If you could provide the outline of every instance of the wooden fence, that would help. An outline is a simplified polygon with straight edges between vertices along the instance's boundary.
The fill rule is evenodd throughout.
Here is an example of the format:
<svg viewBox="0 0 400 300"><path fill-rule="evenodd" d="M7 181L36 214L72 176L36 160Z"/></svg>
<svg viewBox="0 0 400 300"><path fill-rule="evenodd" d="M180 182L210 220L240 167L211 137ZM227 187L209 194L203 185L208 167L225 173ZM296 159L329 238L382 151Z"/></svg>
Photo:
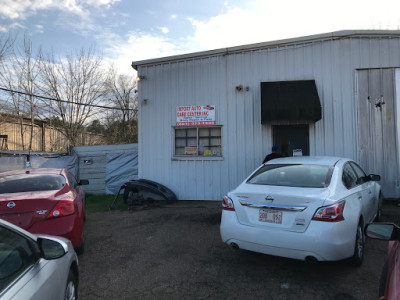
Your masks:
<svg viewBox="0 0 400 300"><path fill-rule="evenodd" d="M17 150L22 151L26 150L37 151L66 152L68 151L69 145L68 141L64 135L56 128L49 125L46 121L34 120L33 125L31 125L31 120L26 118L22 119L22 121L12 116L4 115L0 115L0 150ZM102 135L89 133L82 133L79 137L78 142L79 140L78 146L97 145L104 143L104 138ZM31 147L29 147L30 143L31 134L32 132L32 140Z"/></svg>

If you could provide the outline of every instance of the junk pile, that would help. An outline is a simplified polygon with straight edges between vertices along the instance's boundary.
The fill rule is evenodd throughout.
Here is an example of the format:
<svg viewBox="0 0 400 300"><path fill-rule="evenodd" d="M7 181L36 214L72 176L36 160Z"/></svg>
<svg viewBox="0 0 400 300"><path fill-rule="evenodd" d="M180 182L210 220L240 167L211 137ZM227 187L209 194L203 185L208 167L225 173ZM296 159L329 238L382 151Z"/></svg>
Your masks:
<svg viewBox="0 0 400 300"><path fill-rule="evenodd" d="M169 204L177 200L176 196L170 189L159 183L150 180L144 179L134 179L123 184L115 196L114 200L110 207L112 209L122 191L123 191L123 201L128 205L128 209L133 209L134 206L143 206L148 207L156 204L160 202L160 201L164 201Z"/></svg>

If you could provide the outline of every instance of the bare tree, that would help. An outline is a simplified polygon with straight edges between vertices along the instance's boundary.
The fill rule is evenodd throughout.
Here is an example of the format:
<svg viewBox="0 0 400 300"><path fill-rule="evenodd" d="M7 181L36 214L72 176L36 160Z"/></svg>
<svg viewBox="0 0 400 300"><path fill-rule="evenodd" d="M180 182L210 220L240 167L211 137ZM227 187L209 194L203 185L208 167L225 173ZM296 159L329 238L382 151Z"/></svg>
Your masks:
<svg viewBox="0 0 400 300"><path fill-rule="evenodd" d="M15 38L10 35L0 34L0 65L3 65L7 56L12 50L14 44ZM3 112L8 111L8 107L7 103L3 97L0 97L0 113L5 113ZM0 126L2 122L3 120L4 122L4 118L0 118ZM4 94L6 93L1 93Z"/></svg>
<svg viewBox="0 0 400 300"><path fill-rule="evenodd" d="M11 112L18 120L19 124L22 150L27 150L32 149L32 144L34 135L33 132L35 120L38 116L38 100L33 96L38 90L37 81L39 73L39 63L33 54L32 44L29 38L25 35L21 46L16 49L13 54L9 56L7 60L1 64L0 79L2 86L7 88L7 92L11 103L7 105L7 110ZM24 139L27 135L28 139Z"/></svg>
<svg viewBox="0 0 400 300"><path fill-rule="evenodd" d="M3 61L8 53L12 50L16 37L9 34L7 35L0 35L0 61Z"/></svg>
<svg viewBox="0 0 400 300"><path fill-rule="evenodd" d="M45 58L42 54L41 75L41 85L42 93L46 96L57 100L49 102L49 108L61 121L60 128L69 142L70 146L75 146L80 144L79 138L83 132L85 124L95 119L95 115L99 111L95 109L103 99L105 92L103 84L105 80L104 71L102 68L102 58L96 56L93 49L86 50L82 49L80 51L63 59L56 59L52 53Z"/></svg>
<svg viewBox="0 0 400 300"><path fill-rule="evenodd" d="M120 143L133 143L137 142L137 137L138 131L137 124L137 86L135 78L132 76L121 75L117 73L113 65L109 70L107 79L105 83L105 86L109 100L113 104L116 109L108 111L104 126L106 127L106 132L115 133L113 134L106 134L107 142L111 144Z"/></svg>

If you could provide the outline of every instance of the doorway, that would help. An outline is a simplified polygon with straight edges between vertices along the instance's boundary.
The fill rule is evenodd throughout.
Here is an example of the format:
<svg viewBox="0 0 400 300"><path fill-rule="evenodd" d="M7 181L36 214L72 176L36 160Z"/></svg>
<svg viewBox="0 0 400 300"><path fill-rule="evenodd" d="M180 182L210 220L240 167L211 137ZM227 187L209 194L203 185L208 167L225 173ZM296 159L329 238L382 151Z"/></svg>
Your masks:
<svg viewBox="0 0 400 300"><path fill-rule="evenodd" d="M309 156L309 124L302 124L300 125L272 125L273 133L273 144L278 146L283 157L284 156L297 156L295 155Z"/></svg>

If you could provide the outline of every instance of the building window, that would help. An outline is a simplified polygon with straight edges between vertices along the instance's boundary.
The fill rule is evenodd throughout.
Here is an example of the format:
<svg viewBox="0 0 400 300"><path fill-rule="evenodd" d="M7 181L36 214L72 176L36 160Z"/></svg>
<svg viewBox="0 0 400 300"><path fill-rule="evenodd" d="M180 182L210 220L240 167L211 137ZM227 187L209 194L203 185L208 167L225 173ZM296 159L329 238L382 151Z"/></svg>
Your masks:
<svg viewBox="0 0 400 300"><path fill-rule="evenodd" d="M175 127L175 147L174 156L191 156L222 157L221 126L213 126L207 127L204 126L200 127Z"/></svg>

